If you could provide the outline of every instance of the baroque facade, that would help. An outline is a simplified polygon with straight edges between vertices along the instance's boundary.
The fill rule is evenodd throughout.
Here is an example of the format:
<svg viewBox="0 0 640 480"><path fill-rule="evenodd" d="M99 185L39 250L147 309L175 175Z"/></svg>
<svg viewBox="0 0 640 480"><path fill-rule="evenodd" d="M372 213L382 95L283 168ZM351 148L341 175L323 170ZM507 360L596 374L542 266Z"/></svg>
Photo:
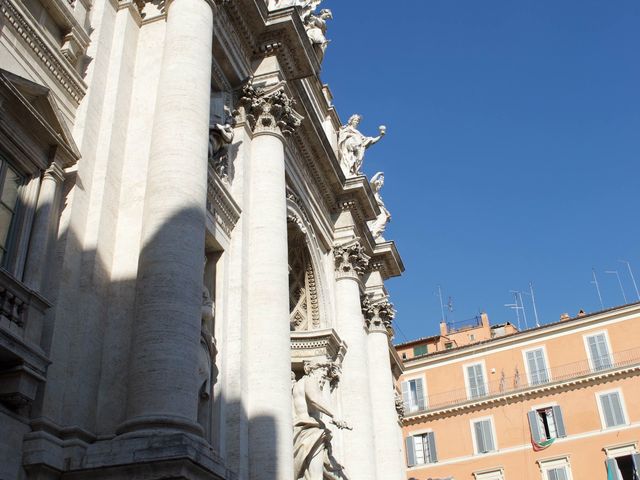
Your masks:
<svg viewBox="0 0 640 480"><path fill-rule="evenodd" d="M403 478L402 442L394 388L403 366L390 342L394 313L384 283L404 270L394 243L381 236L390 217L380 193L385 178L381 172L369 181L360 171L366 149L382 139L385 127L373 138L358 131L358 114L343 125L319 76L331 12L309 0L0 0L0 364L0 479L308 479L392 480Z"/></svg>

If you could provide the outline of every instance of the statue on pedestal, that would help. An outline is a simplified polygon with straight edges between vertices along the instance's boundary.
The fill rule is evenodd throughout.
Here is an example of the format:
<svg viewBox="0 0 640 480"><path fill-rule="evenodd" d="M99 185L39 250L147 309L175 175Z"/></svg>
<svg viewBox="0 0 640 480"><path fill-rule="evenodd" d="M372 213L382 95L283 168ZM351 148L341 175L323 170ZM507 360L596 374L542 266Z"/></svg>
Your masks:
<svg viewBox="0 0 640 480"><path fill-rule="evenodd" d="M372 178L370 182L377 204L381 211L375 220L369 222L369 227L374 238L377 239L381 237L386 228L387 223L391 220L391 215L389 211L386 207L382 198L380 191L384 184L384 172L377 172Z"/></svg>
<svg viewBox="0 0 640 480"><path fill-rule="evenodd" d="M326 20L332 19L332 12L328 9L322 9L317 15L311 12L304 19L307 34L313 46L319 61L322 61L326 48L329 43L325 35L327 28Z"/></svg>
<svg viewBox="0 0 640 480"><path fill-rule="evenodd" d="M292 391L293 397L294 421L294 480L344 480L348 477L344 475L342 467L333 457L331 444L332 436L331 432L321 418L322 413L332 419L332 424L341 429L351 429L346 422L337 420L329 407L324 403L323 390L327 380L332 390L338 380L338 368L333 362L323 363L316 363L304 362L304 376L293 383Z"/></svg>
<svg viewBox="0 0 640 480"><path fill-rule="evenodd" d="M361 174L361 168L363 161L365 150L380 140L386 134L386 127L383 125L379 126L379 135L375 137L368 137L362 134L357 128L361 120L361 116L357 114L353 114L349 119L346 125L343 125L338 132L338 150L341 163L350 175L355 176Z"/></svg>

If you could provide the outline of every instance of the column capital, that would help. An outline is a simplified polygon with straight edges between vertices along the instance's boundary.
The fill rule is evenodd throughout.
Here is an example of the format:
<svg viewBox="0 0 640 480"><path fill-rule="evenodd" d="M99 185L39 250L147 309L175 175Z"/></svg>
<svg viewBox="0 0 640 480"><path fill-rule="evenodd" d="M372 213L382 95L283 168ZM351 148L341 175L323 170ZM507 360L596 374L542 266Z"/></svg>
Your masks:
<svg viewBox="0 0 640 480"><path fill-rule="evenodd" d="M370 295L365 295L361 298L362 310L368 328L370 333L377 332L381 332L393 336L392 322L395 316L395 310L393 305L388 300L387 296L375 299Z"/></svg>
<svg viewBox="0 0 640 480"><path fill-rule="evenodd" d="M63 183L65 176L63 168L54 161L44 172L44 179L51 179L58 183Z"/></svg>
<svg viewBox="0 0 640 480"><path fill-rule="evenodd" d="M270 86L255 86L250 79L241 90L239 102L240 107L237 113L239 123L245 118L254 134L267 133L265 134L285 135L292 134L305 118L294 110L295 100L287 95L284 89L286 82L282 81Z"/></svg>
<svg viewBox="0 0 640 480"><path fill-rule="evenodd" d="M336 273L337 277L347 277L358 278L362 276L365 272L369 263L370 257L365 253L364 248L357 238L345 243L334 246L334 254Z"/></svg>

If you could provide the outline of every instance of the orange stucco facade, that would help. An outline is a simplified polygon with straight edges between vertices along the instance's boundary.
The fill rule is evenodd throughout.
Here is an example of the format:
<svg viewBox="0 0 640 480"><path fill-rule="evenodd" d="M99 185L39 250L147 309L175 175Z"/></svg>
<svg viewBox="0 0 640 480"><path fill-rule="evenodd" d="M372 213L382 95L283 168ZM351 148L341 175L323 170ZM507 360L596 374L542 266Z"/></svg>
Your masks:
<svg viewBox="0 0 640 480"><path fill-rule="evenodd" d="M465 479L564 480L635 480L627 474L637 457L640 435L640 303L590 315L585 315L529 330L483 340L447 350L404 359L405 370L401 382L405 403L403 430L408 465L406 477L421 480L442 478ZM406 349L414 349L415 343L398 348L399 355Z"/></svg>

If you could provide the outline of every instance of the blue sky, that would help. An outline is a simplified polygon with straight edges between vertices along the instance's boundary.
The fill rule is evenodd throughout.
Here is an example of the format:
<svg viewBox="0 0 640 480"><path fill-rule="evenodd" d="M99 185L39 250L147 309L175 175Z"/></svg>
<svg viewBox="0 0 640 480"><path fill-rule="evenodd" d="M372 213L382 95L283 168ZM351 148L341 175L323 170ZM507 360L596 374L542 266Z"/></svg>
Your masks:
<svg viewBox="0 0 640 480"><path fill-rule="evenodd" d="M383 196L394 217L385 236L396 241L406 267L404 276L387 282L397 312L398 341L437 333L441 310L435 293L440 283L445 297L453 297L454 311L448 314L450 320L464 320L486 310L492 322L515 321L515 313L502 305L514 301L508 290L524 290L533 281L541 323L556 321L562 312L595 311L601 309L590 275L595 267L606 308L624 303L616 277L604 270L619 270L628 301L637 299L624 260L628 260L640 282L640 219L638 213L640 185L640 3L636 0L597 1L583 0L400 0L395 2L326 0L321 7L334 11L327 35L331 40L324 60L322 80L330 85L342 120L355 112L363 114L362 132L373 136L381 123L387 125L389 135L366 152L364 170L369 176L382 169L386 179ZM530 325L533 314L528 297L524 299Z"/></svg>

